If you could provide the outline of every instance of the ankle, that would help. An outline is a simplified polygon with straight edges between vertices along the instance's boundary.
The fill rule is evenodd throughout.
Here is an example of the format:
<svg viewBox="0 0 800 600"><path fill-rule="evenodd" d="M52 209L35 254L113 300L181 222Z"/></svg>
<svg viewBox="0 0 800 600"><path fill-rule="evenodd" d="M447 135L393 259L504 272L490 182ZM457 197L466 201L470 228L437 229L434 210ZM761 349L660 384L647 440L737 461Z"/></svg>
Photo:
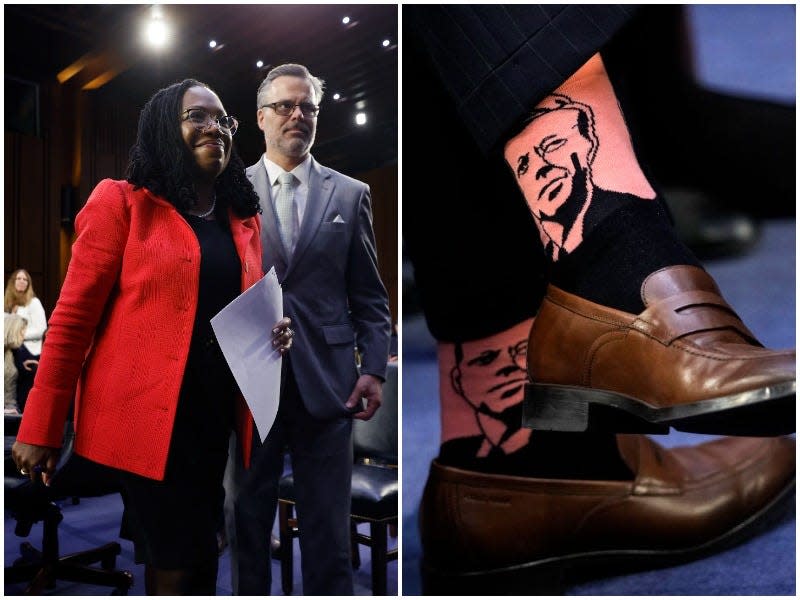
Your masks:
<svg viewBox="0 0 800 600"><path fill-rule="evenodd" d="M475 440L474 457L486 456L491 452L510 453L527 443L530 431L522 428L522 402L524 394L524 384L527 380L526 368L527 340L534 319L527 319L505 330L477 340L453 343L439 343L438 356L443 443L450 440L469 438Z"/></svg>
<svg viewBox="0 0 800 600"><path fill-rule="evenodd" d="M551 283L563 290L596 303L633 314L640 314L645 309L641 294L641 285L649 275L667 266L680 265L701 266L694 255L677 237L660 202L646 202L631 201L624 204L604 219L601 226L585 239L583 244L573 253L552 265L550 276Z"/></svg>
<svg viewBox="0 0 800 600"><path fill-rule="evenodd" d="M475 456L474 450L479 442L473 438L463 438L449 441L441 445L438 461L444 465L478 472L550 479L599 480L627 480L633 477L632 471L621 458L614 434L568 433L533 431L528 443L512 453L492 452L483 457Z"/></svg>

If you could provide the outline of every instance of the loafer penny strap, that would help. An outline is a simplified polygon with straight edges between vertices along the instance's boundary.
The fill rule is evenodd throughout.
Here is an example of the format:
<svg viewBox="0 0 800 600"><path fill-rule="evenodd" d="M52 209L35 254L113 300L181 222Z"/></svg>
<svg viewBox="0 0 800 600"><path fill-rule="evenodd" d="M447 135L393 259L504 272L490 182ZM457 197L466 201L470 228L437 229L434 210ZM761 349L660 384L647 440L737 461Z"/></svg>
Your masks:
<svg viewBox="0 0 800 600"><path fill-rule="evenodd" d="M724 299L716 293L694 290L676 294L655 302L639 315L632 325L635 329L668 345L680 338L697 333L725 329L734 330L751 344L762 346Z"/></svg>

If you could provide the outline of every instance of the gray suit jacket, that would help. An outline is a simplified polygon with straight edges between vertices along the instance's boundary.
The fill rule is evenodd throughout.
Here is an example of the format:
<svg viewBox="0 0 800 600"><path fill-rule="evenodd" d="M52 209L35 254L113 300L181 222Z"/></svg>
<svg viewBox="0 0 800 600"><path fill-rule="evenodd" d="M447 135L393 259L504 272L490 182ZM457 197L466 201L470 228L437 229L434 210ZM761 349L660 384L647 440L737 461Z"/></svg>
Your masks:
<svg viewBox="0 0 800 600"><path fill-rule="evenodd" d="M391 324L387 293L378 272L369 187L363 183L320 165L311 157L308 201L295 250L288 262L280 239L267 172L262 159L247 169L246 173L259 196L262 209L263 272L274 266L283 290L284 314L292 319L295 336L290 355L291 365L306 408L315 418L328 419L349 414L344 405L358 378L354 350L356 345L361 356L361 372L385 379Z"/></svg>

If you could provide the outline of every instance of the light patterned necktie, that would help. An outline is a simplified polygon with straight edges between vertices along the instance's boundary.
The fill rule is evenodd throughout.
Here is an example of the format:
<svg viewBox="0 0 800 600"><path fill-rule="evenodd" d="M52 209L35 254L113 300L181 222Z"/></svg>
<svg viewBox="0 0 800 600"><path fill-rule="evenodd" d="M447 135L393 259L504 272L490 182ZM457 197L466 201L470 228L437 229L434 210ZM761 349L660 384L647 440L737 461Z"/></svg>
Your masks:
<svg viewBox="0 0 800 600"><path fill-rule="evenodd" d="M294 182L296 178L292 173L285 172L278 176L279 187L275 201L276 210L278 218L281 238L288 257L292 254L296 241L298 226L297 212L295 208L294 195Z"/></svg>

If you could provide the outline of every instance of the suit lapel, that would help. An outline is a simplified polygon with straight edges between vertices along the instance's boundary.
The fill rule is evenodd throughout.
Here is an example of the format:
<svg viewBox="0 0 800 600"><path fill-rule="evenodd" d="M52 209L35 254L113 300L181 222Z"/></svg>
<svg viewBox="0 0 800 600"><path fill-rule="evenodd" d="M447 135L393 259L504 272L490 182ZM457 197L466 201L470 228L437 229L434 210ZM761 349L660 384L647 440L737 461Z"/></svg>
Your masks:
<svg viewBox="0 0 800 600"><path fill-rule="evenodd" d="M334 185L333 179L330 173L326 168L322 167L311 157L311 164L307 204L297 243L289 264L286 274L288 276L299 261L315 236L325 214L333 193Z"/></svg>
<svg viewBox="0 0 800 600"><path fill-rule="evenodd" d="M263 269L266 273L271 266L275 266L277 275L280 281L284 278L287 271L287 259L278 228L277 220L271 195L271 186L268 180L268 175L262 159L247 169L247 174L259 197L262 210L261 219L262 228L261 232L262 244Z"/></svg>

